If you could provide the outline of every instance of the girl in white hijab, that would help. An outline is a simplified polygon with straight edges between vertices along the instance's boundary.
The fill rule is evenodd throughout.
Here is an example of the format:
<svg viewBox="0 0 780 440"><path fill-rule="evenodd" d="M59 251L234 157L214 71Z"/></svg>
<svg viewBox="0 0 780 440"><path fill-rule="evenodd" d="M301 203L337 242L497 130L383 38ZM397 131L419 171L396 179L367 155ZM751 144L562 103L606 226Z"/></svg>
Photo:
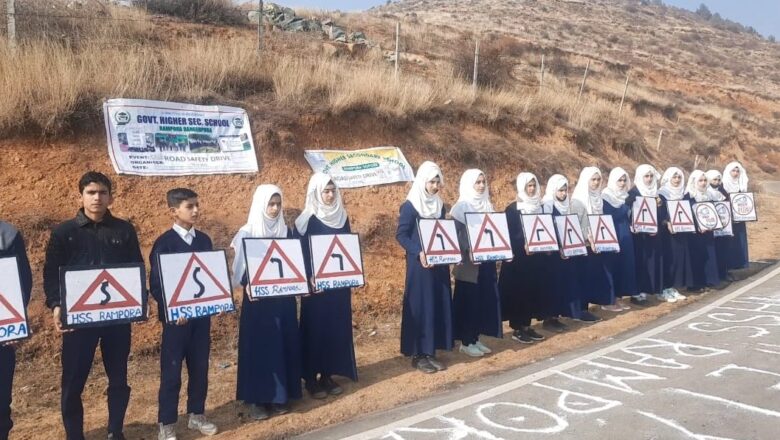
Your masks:
<svg viewBox="0 0 780 440"><path fill-rule="evenodd" d="M714 234L709 232L691 234L689 241L693 274L693 279L689 290L695 292L701 292L710 287L717 285L720 280ZM687 193L691 199L694 209L698 203L712 202L719 194L716 190L712 189L704 172L700 170L695 170L691 173L687 188Z"/></svg>
<svg viewBox="0 0 780 440"><path fill-rule="evenodd" d="M656 294L660 296L664 287L664 268L662 239L657 234L635 233L634 238L636 272L637 280L637 287L640 293L637 297L632 298L632 302L641 305L646 304L648 294ZM657 185L659 175L653 166L645 163L637 167L634 179L634 186L629 192L626 204L631 207L637 197L648 197L654 199L657 207L661 205ZM677 301L673 298L660 297L660 299L670 302ZM664 219L657 218L658 223L662 224Z"/></svg>
<svg viewBox="0 0 780 440"><path fill-rule="evenodd" d="M719 195L715 195L715 201L723 201L727 199L728 194L723 187L721 183L722 179L722 175L721 172L715 169L711 169L705 173L711 188L717 191Z"/></svg>
<svg viewBox="0 0 780 440"><path fill-rule="evenodd" d="M678 288L684 288L690 286L692 281L691 259L689 249L689 234L685 233L678 234L673 231L670 216L676 214L668 212L668 202L687 199L686 194L685 174L680 168L670 167L664 172L660 182L661 187L658 193L662 203L659 209L658 217L666 219L663 223L667 229L663 229L663 225L659 223L659 231L663 244L665 270L664 275L664 287L660 296L667 301L671 300L675 301L687 298L679 292Z"/></svg>
<svg viewBox="0 0 780 440"><path fill-rule="evenodd" d="M341 197L339 190L332 181L330 176L326 174L318 172L311 177L308 185L304 209L295 221L296 230L302 235L306 235L309 222L312 218L315 218L324 225L332 229L342 229L347 222L348 218Z"/></svg>
<svg viewBox="0 0 780 440"><path fill-rule="evenodd" d="M440 168L432 162L427 161L420 165L406 200L401 206L396 238L406 252L406 275L401 328L401 352L411 358L412 367L429 374L446 369L445 365L434 356L437 349L451 350L453 344L452 321L452 294L449 267L445 265L432 266L427 264L419 235L418 224L421 219L444 219L443 203L439 194L444 182ZM469 202L475 202L474 198L469 198Z"/></svg>
<svg viewBox="0 0 780 440"><path fill-rule="evenodd" d="M533 173L523 172L518 175L516 180L517 196L517 210L523 214L536 214L540 213L542 209L541 202L541 190L539 182Z"/></svg>
<svg viewBox="0 0 780 440"><path fill-rule="evenodd" d="M611 170L608 179L607 185L602 192L602 199L606 201L614 208L619 208L624 205L627 198L630 187L630 178L628 173L621 167L616 167Z"/></svg>
<svg viewBox="0 0 780 440"><path fill-rule="evenodd" d="M748 188L748 182L749 180L745 168L738 162L735 161L728 164L725 168L722 177L722 182L725 189L728 193L742 192L746 192Z"/></svg>
<svg viewBox="0 0 780 440"><path fill-rule="evenodd" d="M749 264L748 242L746 226L746 222L733 222L732 226L733 236L726 240L730 243L726 253L728 256L725 264L728 269L736 269L747 268ZM747 192L748 188L748 177L745 168L738 162L735 161L728 164L723 171L722 182L725 193Z"/></svg>
<svg viewBox="0 0 780 440"><path fill-rule="evenodd" d="M452 208L450 214L455 219L458 238L463 256L463 262L453 268L455 283L453 302L453 327L454 339L461 341L460 352L472 357L480 357L493 351L479 340L480 335L502 338L502 323L500 314L499 297L497 286L496 262L488 261L475 265L470 260L470 245L466 228L465 213L470 212L490 213L494 211L485 174L479 169L470 169L465 171L460 180L460 193L458 201Z"/></svg>
<svg viewBox="0 0 780 440"><path fill-rule="evenodd" d="M670 167L664 172L660 182L661 187L658 193L667 201L672 200L683 200L686 191L685 178L684 172L680 168L674 167Z"/></svg>
<svg viewBox="0 0 780 440"><path fill-rule="evenodd" d="M570 205L570 200L568 192L568 179L564 176L560 174L555 174L549 178L545 190L545 196L543 197L544 211L547 213L554 213L553 208L558 214L556 215L566 215L569 213ZM562 201L558 196L558 194L565 192L565 197Z"/></svg>
<svg viewBox="0 0 780 440"><path fill-rule="evenodd" d="M631 216L630 212L631 206L626 203L631 185L631 180L627 171L619 166L610 171L607 185L602 192L602 198L605 202L603 206L603 214L612 216L617 239L620 247L620 253L607 255L606 267L612 278L612 294L617 299L628 295L634 303L640 300L636 297L638 293L636 282L636 272L633 235L631 231ZM631 308L626 304L616 300L615 304L620 306L624 311Z"/></svg>

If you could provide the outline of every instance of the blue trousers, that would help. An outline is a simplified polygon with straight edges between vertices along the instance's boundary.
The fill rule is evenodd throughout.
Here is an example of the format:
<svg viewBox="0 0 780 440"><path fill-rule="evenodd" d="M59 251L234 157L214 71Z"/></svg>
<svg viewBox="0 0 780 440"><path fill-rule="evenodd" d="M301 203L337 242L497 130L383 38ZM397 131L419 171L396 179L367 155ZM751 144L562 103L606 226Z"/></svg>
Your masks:
<svg viewBox="0 0 780 440"><path fill-rule="evenodd" d="M15 367L15 349L10 346L0 346L0 440L7 440L13 424L11 417L12 387L13 378Z"/></svg>
<svg viewBox="0 0 780 440"><path fill-rule="evenodd" d="M179 395L181 387L181 377L182 363L186 360L188 375L188 386L187 413L203 414L205 410L205 403L207 395L210 346L210 317L189 320L185 325L163 324L163 329L160 361L161 373L158 400L159 404L158 415L158 422L166 425L176 423L178 416Z"/></svg>

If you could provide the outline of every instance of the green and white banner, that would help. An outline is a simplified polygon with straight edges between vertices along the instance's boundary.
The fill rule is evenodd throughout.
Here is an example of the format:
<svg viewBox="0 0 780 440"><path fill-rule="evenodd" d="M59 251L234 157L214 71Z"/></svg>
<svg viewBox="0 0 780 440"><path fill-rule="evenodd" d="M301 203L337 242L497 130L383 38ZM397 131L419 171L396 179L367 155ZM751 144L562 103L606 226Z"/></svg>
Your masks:
<svg viewBox="0 0 780 440"><path fill-rule="evenodd" d="M351 151L337 150L305 150L305 158L315 172L322 172L331 176L334 183L340 188L352 188L414 180L414 175L412 169L399 148L386 146Z"/></svg>

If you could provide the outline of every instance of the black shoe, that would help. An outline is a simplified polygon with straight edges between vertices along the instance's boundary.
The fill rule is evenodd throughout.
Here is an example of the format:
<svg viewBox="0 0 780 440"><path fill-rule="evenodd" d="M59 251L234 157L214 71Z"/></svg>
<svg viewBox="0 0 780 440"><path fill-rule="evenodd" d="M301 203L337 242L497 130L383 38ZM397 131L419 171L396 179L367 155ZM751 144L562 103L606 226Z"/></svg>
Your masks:
<svg viewBox="0 0 780 440"><path fill-rule="evenodd" d="M428 357L424 356L413 356L412 359L412 366L422 372L428 374L436 373L439 370L435 366L430 363Z"/></svg>
<svg viewBox="0 0 780 440"><path fill-rule="evenodd" d="M266 420L270 418L270 415L266 405L262 404L258 405L250 405L249 415L253 420L258 421Z"/></svg>
<svg viewBox="0 0 780 440"><path fill-rule="evenodd" d="M562 323L556 318L552 318L544 321L543 324L543 328L549 331L561 333L567 330L567 326Z"/></svg>
<svg viewBox="0 0 780 440"><path fill-rule="evenodd" d="M521 330L515 330L512 334L511 338L516 341L520 343L527 344L532 344L534 341L530 337L530 336L523 331Z"/></svg>
<svg viewBox="0 0 780 440"><path fill-rule="evenodd" d="M274 415L282 415L286 414L290 412L290 408L288 404L278 404L274 403L272 404L271 405L271 411L272 411Z"/></svg>
<svg viewBox="0 0 780 440"><path fill-rule="evenodd" d="M603 319L594 314L588 311L583 311L580 316L577 320L585 322L598 322L602 320Z"/></svg>
<svg viewBox="0 0 780 440"><path fill-rule="evenodd" d="M305 387L308 392L312 398L320 400L327 398L327 392L319 384L315 379L311 381L306 381L306 385Z"/></svg>
<svg viewBox="0 0 780 440"><path fill-rule="evenodd" d="M343 389L333 380L331 376L322 375L319 382L320 387L324 389L328 394L333 395L339 395L343 393Z"/></svg>
<svg viewBox="0 0 780 440"><path fill-rule="evenodd" d="M631 303L640 306L644 306L648 305L648 300L646 299L640 299L640 298L636 296L632 296L630 300Z"/></svg>
<svg viewBox="0 0 780 440"><path fill-rule="evenodd" d="M536 341L541 341L545 339L545 337L537 332L533 329L529 327L523 331L533 340Z"/></svg>
<svg viewBox="0 0 780 440"><path fill-rule="evenodd" d="M430 364L434 366L437 370L438 371L443 371L447 369L447 368L443 363L439 361L433 356L425 356L427 357Z"/></svg>

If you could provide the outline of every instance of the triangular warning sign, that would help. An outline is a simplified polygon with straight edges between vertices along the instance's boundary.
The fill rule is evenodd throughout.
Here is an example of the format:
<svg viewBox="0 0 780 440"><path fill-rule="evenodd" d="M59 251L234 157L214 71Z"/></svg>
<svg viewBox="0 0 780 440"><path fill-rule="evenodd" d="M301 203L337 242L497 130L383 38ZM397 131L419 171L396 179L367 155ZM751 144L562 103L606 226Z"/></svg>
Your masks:
<svg viewBox="0 0 780 440"><path fill-rule="evenodd" d="M203 262L199 259L195 253L192 253L172 296L168 307L176 307L199 303L210 302L218 299L231 298L231 293L213 274ZM199 277L202 270L213 283L218 293L217 295L211 294L207 296L203 295L208 292L206 288ZM189 279L192 279L197 286L198 290L193 292L188 291L187 294L192 295L191 299L180 300L179 298L183 291L185 285Z"/></svg>
<svg viewBox="0 0 780 440"><path fill-rule="evenodd" d="M681 202L676 203L676 208L671 218L671 222L673 226L693 226L694 224L691 218L683 207Z"/></svg>
<svg viewBox="0 0 780 440"><path fill-rule="evenodd" d="M531 237L527 241L528 246L558 245L554 237L539 216L536 216L532 227L530 231ZM544 231L544 234L539 235L539 232Z"/></svg>
<svg viewBox="0 0 780 440"><path fill-rule="evenodd" d="M306 282L304 277L290 259L283 251L276 240L272 240L267 252L250 284L254 286L258 285L275 284L281 284ZM272 273L278 273L278 277L274 276L270 279L262 280L261 276L270 262L276 264L276 269L272 268Z"/></svg>
<svg viewBox="0 0 780 440"><path fill-rule="evenodd" d="M634 225L643 226L657 226L657 222L652 213L648 204L648 198L642 198L642 201L640 207L635 216ZM644 215L645 211L650 220L647 220ZM642 220L639 219L642 218Z"/></svg>
<svg viewBox="0 0 780 440"><path fill-rule="evenodd" d="M429 242L425 252L425 256L455 255L461 255L457 245L452 239L438 220L437 220L431 234ZM441 249L437 250L432 249L436 243L435 238L439 238L440 242L439 242ZM440 230L440 234L436 232ZM449 247L445 244L448 243Z"/></svg>
<svg viewBox="0 0 780 440"><path fill-rule="evenodd" d="M323 259L315 278L319 279L333 277L361 275L362 272L359 266L347 251L337 235L335 235ZM326 267L331 258L337 258L339 261L339 270L326 272ZM351 269L347 267L345 263L349 263ZM336 252L336 247L338 246L339 252Z"/></svg>
<svg viewBox="0 0 780 440"><path fill-rule="evenodd" d="M573 225L569 217L565 217L564 232L563 240L562 241L564 250L582 247L584 245L584 241L582 237L578 231Z"/></svg>
<svg viewBox="0 0 780 440"><path fill-rule="evenodd" d="M473 250L473 252L485 252L504 251L511 250L511 247L491 219L489 215L485 215L476 240ZM489 238L489 246L483 246L483 238L486 234Z"/></svg>
<svg viewBox="0 0 780 440"><path fill-rule="evenodd" d="M594 241L594 244L617 244L618 241L611 229L607 226L602 217L599 217L595 233L593 237Z"/></svg>
<svg viewBox="0 0 780 440"><path fill-rule="evenodd" d="M81 295L76 303L69 309L69 313L83 312L99 310L105 308L112 308L141 307L141 305L108 271L104 269ZM120 301L114 301L108 288L110 287L124 299ZM101 297L100 301L95 303L86 303L96 292L100 293Z"/></svg>
<svg viewBox="0 0 780 440"><path fill-rule="evenodd" d="M7 310L8 313L4 313L0 314L0 316L4 316L9 313L11 316L7 318L0 318L0 325L5 325L19 323L26 321L21 314L7 301L0 292L0 308Z"/></svg>

